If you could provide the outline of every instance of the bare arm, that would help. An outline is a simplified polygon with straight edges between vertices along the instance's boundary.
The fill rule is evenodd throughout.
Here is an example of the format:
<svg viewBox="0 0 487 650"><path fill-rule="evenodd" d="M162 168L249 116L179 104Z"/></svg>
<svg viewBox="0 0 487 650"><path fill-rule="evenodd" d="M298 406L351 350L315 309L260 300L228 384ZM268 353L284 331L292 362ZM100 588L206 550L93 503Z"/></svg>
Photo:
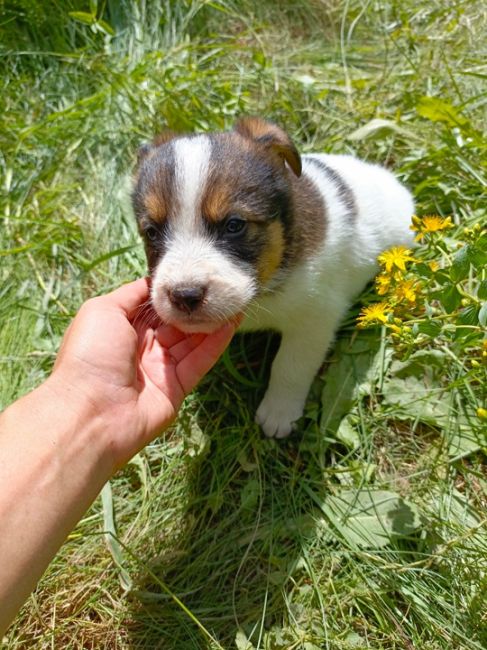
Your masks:
<svg viewBox="0 0 487 650"><path fill-rule="evenodd" d="M235 329L233 325L228 325L211 335L185 335L172 328L151 321L141 307L149 300L146 280L138 280L112 293L85 303L66 333L53 373L41 386L6 409L0 416L0 637L67 536L113 473L171 423L186 395L212 366L228 343Z"/></svg>

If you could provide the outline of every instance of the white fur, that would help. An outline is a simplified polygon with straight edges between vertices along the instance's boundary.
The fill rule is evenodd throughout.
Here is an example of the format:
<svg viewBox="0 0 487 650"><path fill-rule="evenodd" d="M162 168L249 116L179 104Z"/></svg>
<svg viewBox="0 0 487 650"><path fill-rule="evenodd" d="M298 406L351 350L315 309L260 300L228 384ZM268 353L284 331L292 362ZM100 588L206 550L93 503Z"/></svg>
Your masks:
<svg viewBox="0 0 487 650"><path fill-rule="evenodd" d="M202 194L207 180L211 150L210 140L204 136L193 138L182 138L175 141L174 145L176 176L179 209L177 214L169 215L169 230L166 240L166 252L153 274L152 301L155 309L162 320L186 332L212 332L243 310L255 294L256 288L253 278L224 254L206 234L201 217ZM169 299L169 291L180 286L205 286L206 292L203 307L197 314L185 314L174 308Z"/></svg>
<svg viewBox="0 0 487 650"><path fill-rule="evenodd" d="M174 145L176 184L180 208L178 216L178 230L185 232L189 235L198 232L202 226L197 211L208 174L209 161L211 150L208 139L204 136L200 136L193 138L182 138L175 141Z"/></svg>
<svg viewBox="0 0 487 650"><path fill-rule="evenodd" d="M247 272L235 264L206 237L198 235L189 237L178 229L171 237L166 254L158 265L153 278L152 293L153 305L163 321L173 325L184 332L210 332L216 330L225 322L231 319L241 312L253 297L256 289L254 282ZM207 289L203 310L198 310L197 314L185 315L174 308L168 297L168 291L181 285L190 286L204 285Z"/></svg>
<svg viewBox="0 0 487 650"><path fill-rule="evenodd" d="M282 333L281 345L271 369L271 379L266 393L257 411L256 418L268 437L285 437L291 432L293 423L301 416L309 387L324 358L342 318L353 300L377 271L377 255L393 245L412 245L413 238L409 228L414 209L413 201L408 191L388 172L382 168L362 162L349 156L317 155L316 157L338 172L353 192L358 214L355 223L344 214L344 205L327 175L309 161L311 157L303 156L303 173L311 179L322 194L327 207L328 225L324 242L313 255L291 273L280 290L256 299L247 311L249 315L241 325L244 330L274 329Z"/></svg>

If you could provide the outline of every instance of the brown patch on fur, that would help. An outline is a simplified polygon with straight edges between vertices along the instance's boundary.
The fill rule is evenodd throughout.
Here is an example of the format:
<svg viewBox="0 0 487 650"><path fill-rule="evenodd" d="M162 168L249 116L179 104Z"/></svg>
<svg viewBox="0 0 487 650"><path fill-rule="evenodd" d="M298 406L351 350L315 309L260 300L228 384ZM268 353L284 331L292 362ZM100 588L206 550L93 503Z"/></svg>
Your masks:
<svg viewBox="0 0 487 650"><path fill-rule="evenodd" d="M311 179L303 175L298 179L291 177L291 183L293 191L293 210L294 216L289 239L287 246L286 256L291 267L303 259L309 258L315 253L326 237L327 221L326 206L321 194Z"/></svg>
<svg viewBox="0 0 487 650"><path fill-rule="evenodd" d="M301 158L294 144L285 131L272 123L256 117L247 117L239 120L235 126L235 131L243 136L252 140L270 150L275 155L279 157L282 162L286 161L296 176L300 176L302 171Z"/></svg>
<svg viewBox="0 0 487 650"><path fill-rule="evenodd" d="M154 222L161 223L166 219L167 214L167 210L165 201L163 196L154 192L152 192L143 197L144 205L147 211L149 216Z"/></svg>
<svg viewBox="0 0 487 650"><path fill-rule="evenodd" d="M202 202L202 214L211 222L218 222L227 216L231 207L231 194L232 188L227 183L217 182L208 183Z"/></svg>
<svg viewBox="0 0 487 650"><path fill-rule="evenodd" d="M283 260L285 244L282 224L278 221L272 221L267 227L267 234L268 241L258 261L257 268L258 279L262 285L265 285L273 276L280 266Z"/></svg>

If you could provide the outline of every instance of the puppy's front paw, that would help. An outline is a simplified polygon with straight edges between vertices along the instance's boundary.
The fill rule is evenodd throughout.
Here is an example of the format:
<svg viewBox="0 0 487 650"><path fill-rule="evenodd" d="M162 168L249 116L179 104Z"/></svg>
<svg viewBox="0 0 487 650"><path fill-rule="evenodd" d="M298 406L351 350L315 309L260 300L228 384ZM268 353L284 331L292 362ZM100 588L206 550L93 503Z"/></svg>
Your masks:
<svg viewBox="0 0 487 650"><path fill-rule="evenodd" d="M303 403L291 400L278 399L274 398L267 392L257 410L255 419L260 426L267 437L283 438L288 436L292 431L294 423L301 417L303 409Z"/></svg>

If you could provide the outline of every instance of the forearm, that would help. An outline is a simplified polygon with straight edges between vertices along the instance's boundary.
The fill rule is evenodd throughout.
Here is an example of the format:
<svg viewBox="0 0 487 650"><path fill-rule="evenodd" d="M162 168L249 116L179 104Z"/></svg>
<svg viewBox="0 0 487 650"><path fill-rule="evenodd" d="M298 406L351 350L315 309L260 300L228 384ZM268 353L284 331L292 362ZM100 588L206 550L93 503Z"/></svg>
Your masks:
<svg viewBox="0 0 487 650"><path fill-rule="evenodd" d="M59 402L49 381L8 408L0 416L0 637L34 587L49 563L69 533L96 497L112 470L105 444L103 422L78 399L76 409Z"/></svg>

